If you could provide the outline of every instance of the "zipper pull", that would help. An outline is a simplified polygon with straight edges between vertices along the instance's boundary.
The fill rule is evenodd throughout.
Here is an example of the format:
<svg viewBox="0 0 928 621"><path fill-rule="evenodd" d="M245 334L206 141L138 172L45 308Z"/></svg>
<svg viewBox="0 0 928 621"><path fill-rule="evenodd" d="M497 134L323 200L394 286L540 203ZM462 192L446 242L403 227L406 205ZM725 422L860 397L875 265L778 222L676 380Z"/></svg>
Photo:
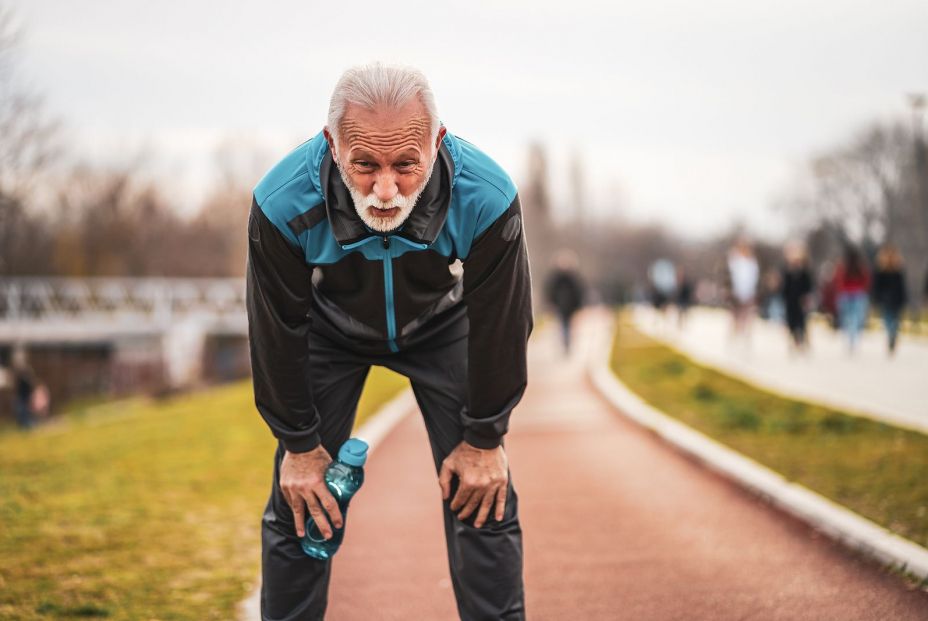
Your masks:
<svg viewBox="0 0 928 621"><path fill-rule="evenodd" d="M384 235L386 236L383 236L383 248L388 250L390 246L390 242L388 236Z"/></svg>

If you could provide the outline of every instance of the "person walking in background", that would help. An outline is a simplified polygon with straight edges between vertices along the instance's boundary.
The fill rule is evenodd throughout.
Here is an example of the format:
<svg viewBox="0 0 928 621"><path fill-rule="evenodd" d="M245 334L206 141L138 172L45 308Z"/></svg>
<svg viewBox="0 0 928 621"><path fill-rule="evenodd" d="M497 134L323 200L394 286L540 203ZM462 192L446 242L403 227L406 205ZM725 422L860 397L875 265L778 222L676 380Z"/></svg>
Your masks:
<svg viewBox="0 0 928 621"><path fill-rule="evenodd" d="M825 315L832 330L836 331L840 329L837 307L837 296L835 278L836 261L831 260L827 260L819 267L817 282L820 283L818 294L818 311Z"/></svg>
<svg viewBox="0 0 928 621"><path fill-rule="evenodd" d="M887 244L882 247L877 256L876 265L873 278L872 297L874 304L880 309L888 340L888 351L891 356L895 352L900 324L900 316L908 300L903 260L898 250L892 244Z"/></svg>
<svg viewBox="0 0 928 621"><path fill-rule="evenodd" d="M657 312L655 318L658 323L662 326L668 305L672 303L676 297L677 277L677 272L673 262L666 258L660 258L650 266L648 274L650 286L650 292L652 305Z"/></svg>
<svg viewBox="0 0 928 621"><path fill-rule="evenodd" d="M22 347L16 347L12 357L13 395L13 409L18 426L23 429L30 429L36 425L36 417L33 408L33 398L36 388L36 377L31 367L28 363L26 352Z"/></svg>
<svg viewBox="0 0 928 621"><path fill-rule="evenodd" d="M860 252L856 247L849 245L845 249L843 258L836 266L834 276L834 286L836 294L837 309L839 321L841 328L847 335L849 352L853 353L856 349L861 331L865 326L868 310L868 294L870 283L870 276Z"/></svg>
<svg viewBox="0 0 928 621"><path fill-rule="evenodd" d="M782 324L785 320L785 308L784 301L782 297L782 272L780 269L770 268L763 273L759 304L761 316L770 322Z"/></svg>
<svg viewBox="0 0 928 621"><path fill-rule="evenodd" d="M561 329L563 350L565 355L569 353L571 340L571 323L573 315L583 306L584 288L582 279L579 273L579 261L576 254L572 250L562 249L555 256L554 267L546 282L545 290L547 299L557 316Z"/></svg>
<svg viewBox="0 0 928 621"><path fill-rule="evenodd" d="M808 345L806 324L808 311L811 307L811 296L813 289L812 277L808 264L807 256L804 248L800 243L793 242L786 245L784 249L785 264L782 270L781 281L781 292L785 307L786 322L791 339L792 349L799 352L807 352Z"/></svg>
<svg viewBox="0 0 928 621"><path fill-rule="evenodd" d="M682 330L685 326L686 318L688 312L693 303L694 294L692 282L687 275L683 266L678 266L676 274L677 278L676 287L676 296L675 303L677 310L678 324L678 328Z"/></svg>
<svg viewBox="0 0 928 621"><path fill-rule="evenodd" d="M743 339L746 345L750 335L750 323L755 304L759 274L759 266L752 248L746 238L740 238L728 253L727 262L732 307L733 323L733 337Z"/></svg>

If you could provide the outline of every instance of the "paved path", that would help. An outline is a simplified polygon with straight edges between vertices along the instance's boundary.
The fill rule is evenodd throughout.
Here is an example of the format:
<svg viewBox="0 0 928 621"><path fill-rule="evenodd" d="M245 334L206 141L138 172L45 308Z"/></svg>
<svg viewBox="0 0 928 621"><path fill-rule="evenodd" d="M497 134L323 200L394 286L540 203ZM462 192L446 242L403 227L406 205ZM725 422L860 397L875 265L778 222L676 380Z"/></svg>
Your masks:
<svg viewBox="0 0 928 621"><path fill-rule="evenodd" d="M898 578L889 575L680 455L615 412L591 390L580 363L582 351L565 364L556 353L553 330L541 332L531 348L530 389L515 415L507 442L514 482L519 492L525 538L527 606L530 620L700 620L755 619L928 620L928 593L909 590ZM421 421L417 415L406 418L373 453L365 486L352 505L345 545L335 559L328 617L334 621L403 620L448 620L456 618L441 529L440 498ZM581 329L586 340L604 338L601 316L589 313Z"/></svg>
<svg viewBox="0 0 928 621"><path fill-rule="evenodd" d="M582 350L567 364L557 355L554 330L545 330L532 342L529 389L515 415L507 444L525 532L527 608L530 620L698 620L755 619L928 620L928 593L909 590L899 579L855 556L685 458L616 413L592 391L580 362ZM334 562L328 619L335 621L402 620L448 620L456 618L441 527L440 498L421 421L417 415L406 418L379 446L368 467L365 487L351 506L346 541ZM590 312L580 330L586 341L604 338L602 316Z"/></svg>
<svg viewBox="0 0 928 621"><path fill-rule="evenodd" d="M796 397L822 403L908 427L928 432L928 339L901 335L897 354L891 359L886 352L885 334L879 329L866 333L857 352L850 356L843 335L819 324L810 325L810 354L803 356L790 354L785 327L757 319L753 323L749 342L734 341L730 338L731 320L727 312L718 309L698 308L691 310L683 330L678 328L672 314L664 319L647 307L637 307L634 313L635 325L650 335L665 341L698 361L761 386Z"/></svg>

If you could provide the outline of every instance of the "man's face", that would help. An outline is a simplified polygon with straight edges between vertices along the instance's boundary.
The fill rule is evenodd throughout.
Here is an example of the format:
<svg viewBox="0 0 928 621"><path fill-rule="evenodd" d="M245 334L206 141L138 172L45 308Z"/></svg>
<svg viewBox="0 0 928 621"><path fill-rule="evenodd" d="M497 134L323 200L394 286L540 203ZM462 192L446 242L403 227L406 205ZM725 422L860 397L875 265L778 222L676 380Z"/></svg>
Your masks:
<svg viewBox="0 0 928 621"><path fill-rule="evenodd" d="M395 109L380 108L372 110L351 104L346 109L339 131L339 145L334 145L330 133L325 132L338 164L341 175L350 192L357 212L364 222L372 229L383 232L397 229L408 217L430 176L440 141L444 134L443 127L434 143L430 140L430 121L426 109L418 98L413 98L403 106Z"/></svg>

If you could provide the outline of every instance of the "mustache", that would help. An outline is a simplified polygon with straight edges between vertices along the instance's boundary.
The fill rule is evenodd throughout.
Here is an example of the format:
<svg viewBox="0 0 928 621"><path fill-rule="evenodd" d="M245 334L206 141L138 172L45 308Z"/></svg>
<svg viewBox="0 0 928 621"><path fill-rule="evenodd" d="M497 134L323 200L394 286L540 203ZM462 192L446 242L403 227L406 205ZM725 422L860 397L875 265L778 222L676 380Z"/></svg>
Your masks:
<svg viewBox="0 0 928 621"><path fill-rule="evenodd" d="M364 196L359 193L352 192L354 201L356 205L363 205L381 211L387 211L395 208L404 209L411 208L418 196L414 195L407 196L407 195L398 194L388 201L382 201L378 199L376 195L372 193Z"/></svg>
<svg viewBox="0 0 928 621"><path fill-rule="evenodd" d="M412 196L407 196L399 193L390 200L388 201L381 201L372 193L363 198L362 202L367 204L371 208L384 211L399 207L401 209L407 206L413 198Z"/></svg>

